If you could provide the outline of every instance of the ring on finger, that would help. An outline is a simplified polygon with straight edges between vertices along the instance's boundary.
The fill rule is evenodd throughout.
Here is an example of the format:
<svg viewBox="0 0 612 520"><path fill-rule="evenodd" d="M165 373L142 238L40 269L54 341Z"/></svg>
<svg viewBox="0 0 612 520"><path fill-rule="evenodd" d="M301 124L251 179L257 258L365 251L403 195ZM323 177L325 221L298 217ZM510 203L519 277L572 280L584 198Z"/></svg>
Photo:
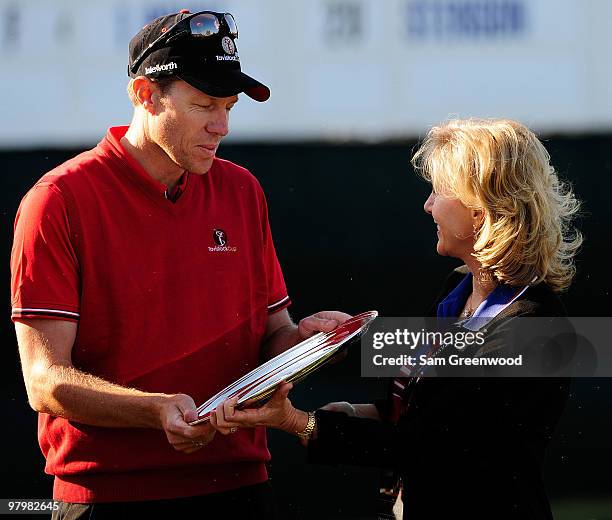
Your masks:
<svg viewBox="0 0 612 520"><path fill-rule="evenodd" d="M231 432L229 433L234 433L236 432L238 428L236 427L231 427L229 431Z"/></svg>
<svg viewBox="0 0 612 520"><path fill-rule="evenodd" d="M200 441L192 441L193 444L198 447L204 447L205 445L205 443Z"/></svg>

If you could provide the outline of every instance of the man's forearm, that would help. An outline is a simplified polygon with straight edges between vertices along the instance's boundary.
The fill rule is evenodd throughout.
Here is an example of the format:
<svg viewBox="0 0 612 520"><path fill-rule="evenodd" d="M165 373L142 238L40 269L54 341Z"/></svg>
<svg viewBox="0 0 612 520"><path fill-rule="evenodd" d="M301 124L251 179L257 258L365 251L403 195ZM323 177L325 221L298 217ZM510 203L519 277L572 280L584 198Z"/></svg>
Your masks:
<svg viewBox="0 0 612 520"><path fill-rule="evenodd" d="M81 371L71 366L53 365L45 370L35 380L30 392L30 402L37 411L67 418L73 421L91 425L107 427L128 427L161 428L159 411L166 394L146 393L138 390L117 385L95 376Z"/></svg>
<svg viewBox="0 0 612 520"><path fill-rule="evenodd" d="M295 345L305 338L315 335L320 331L328 332L334 329L338 325L350 318L348 314L335 311L323 311L310 316L301 320L298 325L293 324L285 308L285 310L269 316L266 333L266 338L263 342L262 347L262 358L266 360L274 357Z"/></svg>
<svg viewBox="0 0 612 520"><path fill-rule="evenodd" d="M281 327L264 342L262 350L263 350L263 361L268 360L280 354L300 342L302 339L299 334L297 325L292 324Z"/></svg>

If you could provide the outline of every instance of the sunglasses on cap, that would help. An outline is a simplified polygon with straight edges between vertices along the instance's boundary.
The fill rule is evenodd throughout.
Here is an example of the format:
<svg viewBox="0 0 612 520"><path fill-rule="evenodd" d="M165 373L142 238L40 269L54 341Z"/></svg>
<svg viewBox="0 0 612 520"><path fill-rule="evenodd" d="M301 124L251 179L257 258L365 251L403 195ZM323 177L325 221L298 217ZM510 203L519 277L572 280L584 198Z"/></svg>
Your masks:
<svg viewBox="0 0 612 520"><path fill-rule="evenodd" d="M191 15L181 20L165 30L162 29L162 34L147 46L134 61L130 68L131 73L135 73L138 68L147 56L164 45L183 37L188 36L199 38L205 38L219 34L221 30L222 24L226 27L230 35L235 38L238 37L238 29L233 15L229 13L225 13L221 14L210 11L202 11Z"/></svg>

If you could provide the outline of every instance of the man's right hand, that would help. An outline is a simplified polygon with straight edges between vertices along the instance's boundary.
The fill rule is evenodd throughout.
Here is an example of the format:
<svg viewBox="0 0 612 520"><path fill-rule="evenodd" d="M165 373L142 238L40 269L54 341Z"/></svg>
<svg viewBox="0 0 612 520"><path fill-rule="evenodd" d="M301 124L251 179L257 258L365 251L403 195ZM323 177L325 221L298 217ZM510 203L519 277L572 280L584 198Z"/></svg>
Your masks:
<svg viewBox="0 0 612 520"><path fill-rule="evenodd" d="M168 441L175 450L188 454L201 449L211 442L215 435L216 430L209 422L192 426L187 423L197 420L197 415L196 406L194 400L189 396L185 394L176 394L165 397L164 398L160 407L159 415L162 428L165 431Z"/></svg>

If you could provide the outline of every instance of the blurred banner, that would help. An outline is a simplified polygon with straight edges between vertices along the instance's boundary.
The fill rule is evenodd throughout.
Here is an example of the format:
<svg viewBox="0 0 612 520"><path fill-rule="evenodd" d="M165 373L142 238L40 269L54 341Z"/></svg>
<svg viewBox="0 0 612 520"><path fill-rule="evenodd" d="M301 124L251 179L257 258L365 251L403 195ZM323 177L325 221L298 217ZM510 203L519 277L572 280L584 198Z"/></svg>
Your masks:
<svg viewBox="0 0 612 520"><path fill-rule="evenodd" d="M73 146L96 143L109 125L129 123L131 108L126 92L127 45L132 35L154 17L181 9L230 11L236 15L240 32L238 44L243 70L271 86L272 100L261 105L244 98L233 116L231 139L242 141L355 140L375 141L420 136L434 123L455 116L509 117L519 119L539 131L568 133L612 130L612 40L609 26L612 4L609 0L353 0L168 1L156 0L0 0L0 114L0 147Z"/></svg>

